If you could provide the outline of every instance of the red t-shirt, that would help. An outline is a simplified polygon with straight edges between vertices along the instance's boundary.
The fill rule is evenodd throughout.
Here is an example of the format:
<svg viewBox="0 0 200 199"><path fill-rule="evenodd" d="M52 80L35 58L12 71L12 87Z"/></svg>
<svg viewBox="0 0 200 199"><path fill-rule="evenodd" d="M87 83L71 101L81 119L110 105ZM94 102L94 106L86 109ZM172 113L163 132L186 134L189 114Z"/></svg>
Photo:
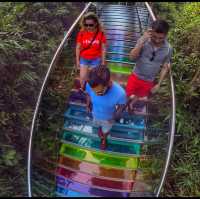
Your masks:
<svg viewBox="0 0 200 199"><path fill-rule="evenodd" d="M103 32L102 33L100 30L95 39L90 46L91 47L87 49L82 52L80 52L80 56L86 59L92 59L96 58L101 57L101 45L102 43L106 44L106 38ZM80 49L82 49L87 48L90 43L94 37L96 33L97 32L81 31L78 34L77 39L77 43L80 43L81 47Z"/></svg>

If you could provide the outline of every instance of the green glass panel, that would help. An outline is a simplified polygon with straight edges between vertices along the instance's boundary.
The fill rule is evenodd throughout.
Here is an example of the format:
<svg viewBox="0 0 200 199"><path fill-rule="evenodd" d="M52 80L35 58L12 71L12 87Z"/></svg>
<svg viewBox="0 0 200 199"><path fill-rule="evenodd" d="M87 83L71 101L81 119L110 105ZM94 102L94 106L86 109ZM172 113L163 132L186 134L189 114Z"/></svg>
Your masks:
<svg viewBox="0 0 200 199"><path fill-rule="evenodd" d="M124 115L122 120L124 121L122 122L115 122L112 128L113 129L124 129L125 131L130 131L128 130L133 129L135 133L135 130L144 130L145 128L145 121L143 116L126 116ZM92 123L91 118L86 111L85 107L77 105L74 105L70 104L70 108L68 108L66 112L64 114L65 117L71 118L83 121L87 121L91 123ZM128 129L126 130L125 129L126 127Z"/></svg>
<svg viewBox="0 0 200 199"><path fill-rule="evenodd" d="M100 147L100 138L96 137L92 137L85 135L82 134L78 132L74 132L64 131L63 138L63 140L65 140L81 146L90 148L99 149ZM123 153L128 153L133 155L135 154L139 155L140 153L140 144L133 144L133 143L111 140L108 139L107 144L107 151Z"/></svg>
<svg viewBox="0 0 200 199"><path fill-rule="evenodd" d="M59 166L61 167L65 167L69 168L93 175L109 179L114 180L114 179L122 181L133 181L136 177L137 171L133 169L123 169L114 167L98 165L97 164L85 161L78 160L72 157L60 156L59 161Z"/></svg>
<svg viewBox="0 0 200 199"><path fill-rule="evenodd" d="M130 61L128 57L124 57L116 54L111 54L113 55L109 55L108 58L110 61L119 61L126 62L130 62Z"/></svg>
<svg viewBox="0 0 200 199"><path fill-rule="evenodd" d="M139 161L139 157L133 157L121 156L114 154L110 154L102 152L96 151L92 151L80 148L81 147L77 147L70 144L62 144L60 152L61 155L71 156L80 160L84 160L90 162L108 166L111 166L123 168L137 169L138 167Z"/></svg>
<svg viewBox="0 0 200 199"><path fill-rule="evenodd" d="M111 137L108 137L108 141L110 139L117 138L122 139L119 141L123 141L125 143L129 142L135 143L135 141L139 141L144 142L144 140L143 131L139 130L133 130L135 131L122 127L118 128L115 126L114 125L110 131L110 133ZM86 121L80 121L77 119L71 118L67 120L65 121L64 125L64 129L67 130L75 132L89 136L93 136L97 135L98 129L97 127L92 126L92 124L91 124ZM145 143L149 144L146 141L145 142Z"/></svg>
<svg viewBox="0 0 200 199"><path fill-rule="evenodd" d="M133 70L132 67L117 66L115 66L115 63L108 63L108 67L110 68L111 72L115 73L128 74L126 75L131 74L132 70Z"/></svg>

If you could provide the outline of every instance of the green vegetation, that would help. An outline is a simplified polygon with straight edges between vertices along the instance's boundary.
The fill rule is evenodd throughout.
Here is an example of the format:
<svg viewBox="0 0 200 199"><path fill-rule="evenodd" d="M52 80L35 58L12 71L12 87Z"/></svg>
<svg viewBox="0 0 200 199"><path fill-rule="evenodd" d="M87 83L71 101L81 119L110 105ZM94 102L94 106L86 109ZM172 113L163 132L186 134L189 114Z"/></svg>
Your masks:
<svg viewBox="0 0 200 199"><path fill-rule="evenodd" d="M0 142L0 196L27 196L26 175L27 154L29 134L32 117L34 108L39 90L48 66L52 59L54 53L63 37L63 32L67 30L79 14L85 4L79 3L66 2L61 3L53 2L49 3L41 2L0 2L0 77L0 127L1 131ZM58 94L54 93L53 89L49 89L48 93L59 105ZM67 72L60 69L58 76L62 76L63 80L58 83L62 84L67 76ZM52 85L53 88L60 86L56 84ZM47 141L43 141L45 144Z"/></svg>
<svg viewBox="0 0 200 199"><path fill-rule="evenodd" d="M26 2L0 2L0 102L0 127L1 131L0 142L0 196L27 196L26 177L26 168L28 140L33 111L38 93L46 71L50 63L56 49L63 37L63 32L67 30L79 13L85 3L59 2L53 2L49 3L43 2L30 3ZM196 2L190 3L154 2L154 8L157 14L161 18L167 19L172 26L169 37L171 43L174 49L173 62L173 73L176 90L176 135L175 142L170 166L162 196L200 196L200 138L199 134L200 118L200 40L200 3ZM59 133L60 129L57 128L57 123L61 127L63 111L67 94L66 87L71 81L69 70L65 69L64 65L60 63L59 68L55 69L54 76L49 79L50 85L44 94L42 105L44 109L38 114L42 116L46 114L44 125L41 129L43 133ZM45 139L41 135L40 149L47 146L51 150L53 147L51 138Z"/></svg>
<svg viewBox="0 0 200 199"><path fill-rule="evenodd" d="M200 119L200 103L199 105L200 97L200 2L186 3L166 3L156 3L154 7L158 15L172 23L172 28L169 37L171 43L174 49L173 62L173 71L176 93L176 134L179 135L175 140L172 159L163 195L172 196L200 196L200 137L199 133Z"/></svg>

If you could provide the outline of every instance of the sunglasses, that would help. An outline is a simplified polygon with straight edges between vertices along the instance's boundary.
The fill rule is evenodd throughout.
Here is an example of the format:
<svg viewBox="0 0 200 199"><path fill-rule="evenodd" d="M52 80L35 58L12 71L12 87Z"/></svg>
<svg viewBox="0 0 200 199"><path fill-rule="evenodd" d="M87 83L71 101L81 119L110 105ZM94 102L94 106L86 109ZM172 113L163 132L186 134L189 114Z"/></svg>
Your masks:
<svg viewBox="0 0 200 199"><path fill-rule="evenodd" d="M87 27L93 27L95 25L93 24L86 24L85 22L84 26Z"/></svg>
<svg viewBox="0 0 200 199"><path fill-rule="evenodd" d="M150 61L153 61L155 57L156 54L154 50L152 53L152 58L151 56Z"/></svg>

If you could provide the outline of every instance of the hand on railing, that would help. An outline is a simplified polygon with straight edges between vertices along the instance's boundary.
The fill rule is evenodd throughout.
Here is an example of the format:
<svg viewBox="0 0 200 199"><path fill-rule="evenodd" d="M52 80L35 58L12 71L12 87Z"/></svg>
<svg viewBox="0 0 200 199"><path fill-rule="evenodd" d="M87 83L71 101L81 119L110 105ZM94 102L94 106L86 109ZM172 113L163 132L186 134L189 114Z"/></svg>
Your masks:
<svg viewBox="0 0 200 199"><path fill-rule="evenodd" d="M122 117L122 113L124 112L127 106L127 104L123 104L121 105L117 105L116 107L116 111L114 112L113 119L117 121L118 120Z"/></svg>
<svg viewBox="0 0 200 199"><path fill-rule="evenodd" d="M140 38L137 42L137 45L142 45L143 46L146 41L151 38L152 33L152 29L148 29L148 30L144 32L143 36L141 37Z"/></svg>

